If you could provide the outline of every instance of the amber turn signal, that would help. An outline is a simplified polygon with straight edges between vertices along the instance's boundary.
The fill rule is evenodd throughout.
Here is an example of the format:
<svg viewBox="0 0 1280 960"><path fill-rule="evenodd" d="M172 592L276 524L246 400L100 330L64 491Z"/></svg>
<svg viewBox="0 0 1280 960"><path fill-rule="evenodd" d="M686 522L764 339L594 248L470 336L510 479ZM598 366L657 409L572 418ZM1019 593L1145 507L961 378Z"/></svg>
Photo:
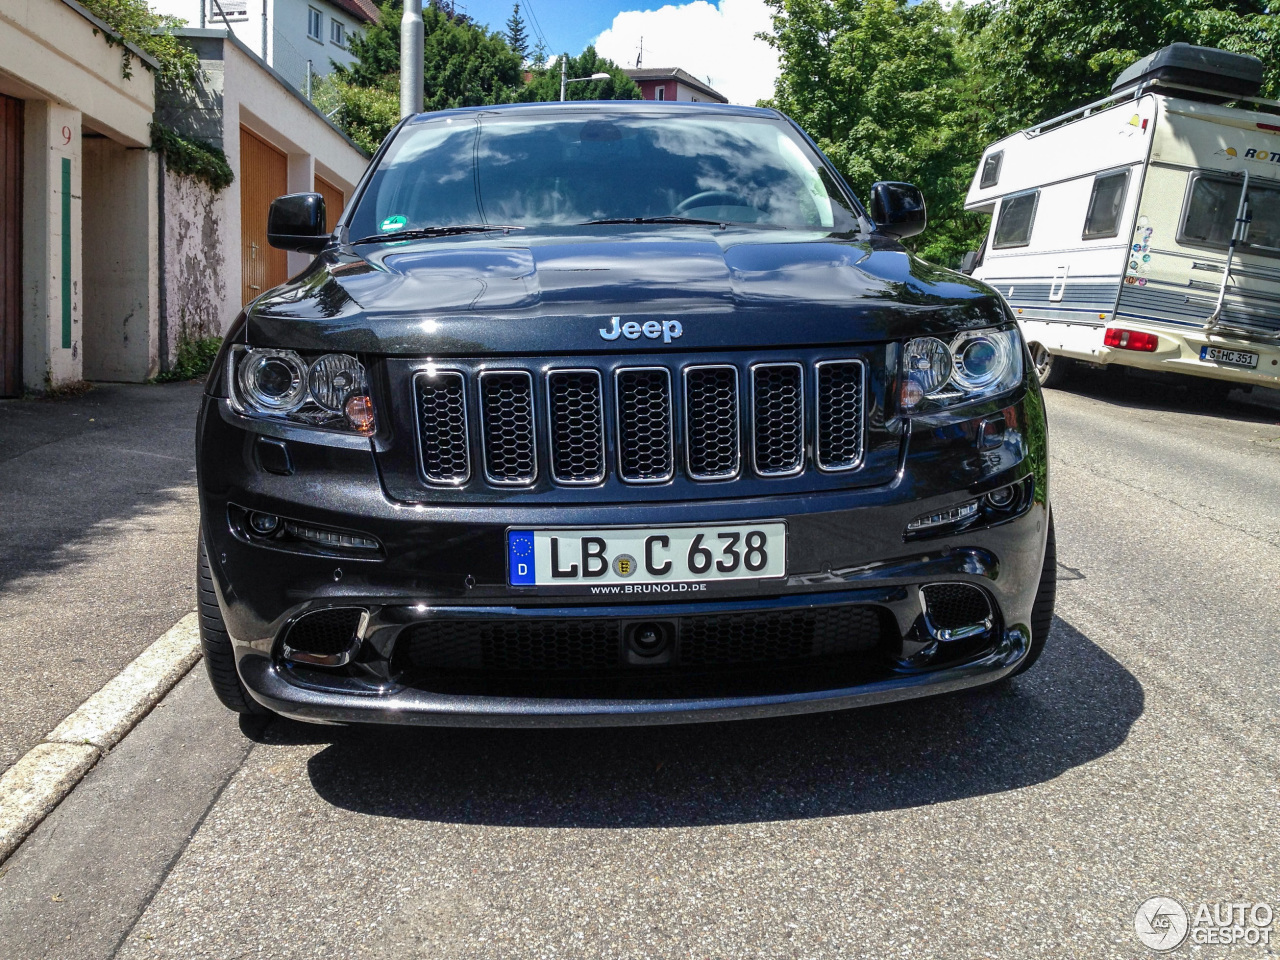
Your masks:
<svg viewBox="0 0 1280 960"><path fill-rule="evenodd" d="M370 396L357 394L346 399L344 406L344 414L349 425L354 430L365 435L373 433L375 421L373 403Z"/></svg>

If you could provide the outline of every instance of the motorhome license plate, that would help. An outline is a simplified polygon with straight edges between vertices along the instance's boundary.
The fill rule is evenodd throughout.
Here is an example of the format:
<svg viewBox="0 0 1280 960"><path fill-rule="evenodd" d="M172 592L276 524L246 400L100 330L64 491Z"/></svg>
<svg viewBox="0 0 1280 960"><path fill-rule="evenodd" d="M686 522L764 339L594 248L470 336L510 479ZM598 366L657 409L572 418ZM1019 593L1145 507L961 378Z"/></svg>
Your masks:
<svg viewBox="0 0 1280 960"><path fill-rule="evenodd" d="M667 588L639 588L634 585L677 584L698 585L713 581L777 578L786 574L786 525L782 520L728 525L651 528L549 529L508 529L509 583L513 586L601 586L611 593L667 592Z"/></svg>
<svg viewBox="0 0 1280 960"><path fill-rule="evenodd" d="M1256 368L1258 363L1259 355L1251 352L1237 351L1207 346L1203 346L1200 353L1200 359L1203 361L1228 364L1252 368Z"/></svg>

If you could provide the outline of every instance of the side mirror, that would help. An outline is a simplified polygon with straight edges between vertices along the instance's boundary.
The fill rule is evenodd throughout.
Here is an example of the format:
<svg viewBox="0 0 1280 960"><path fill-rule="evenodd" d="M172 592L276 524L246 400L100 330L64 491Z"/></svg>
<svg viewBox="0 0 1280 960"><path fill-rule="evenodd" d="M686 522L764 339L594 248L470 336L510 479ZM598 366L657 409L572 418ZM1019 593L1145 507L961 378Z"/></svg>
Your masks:
<svg viewBox="0 0 1280 960"><path fill-rule="evenodd" d="M978 251L968 251L963 256L960 267L960 272L968 275L972 274L978 263Z"/></svg>
<svg viewBox="0 0 1280 960"><path fill-rule="evenodd" d="M325 200L319 193L299 193L280 197L272 201L268 215L267 238L270 245L277 248L309 253L318 253L327 245L329 238L326 228Z"/></svg>
<svg viewBox="0 0 1280 960"><path fill-rule="evenodd" d="M876 182L871 189L869 212L879 232L901 239L917 235L925 229L927 219L925 202L921 191L912 184L897 182Z"/></svg>

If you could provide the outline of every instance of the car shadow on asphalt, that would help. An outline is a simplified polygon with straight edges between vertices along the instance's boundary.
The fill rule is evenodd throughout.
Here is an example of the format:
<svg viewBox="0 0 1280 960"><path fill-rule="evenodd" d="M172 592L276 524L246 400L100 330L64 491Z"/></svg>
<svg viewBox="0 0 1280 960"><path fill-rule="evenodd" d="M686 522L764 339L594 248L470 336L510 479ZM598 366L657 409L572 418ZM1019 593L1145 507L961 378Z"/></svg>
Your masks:
<svg viewBox="0 0 1280 960"><path fill-rule="evenodd" d="M1235 388L1224 396L1206 392L1205 383L1211 389L1218 382L1185 377L1136 375L1119 366L1100 370L1084 368L1072 371L1072 377L1065 386L1057 389L1067 393L1073 393L1121 408L1191 414L1249 423L1275 424L1280 420L1280 390L1259 386L1249 393Z"/></svg>
<svg viewBox="0 0 1280 960"><path fill-rule="evenodd" d="M1032 786L1116 751L1143 710L1144 693L1137 679L1085 635L1056 619L1049 647L1034 669L1005 687L859 710L766 720L661 727L525 730L388 727L312 728L278 720L263 731L260 749L299 743L327 743L308 762L308 775L318 795L334 806L374 816L480 825L577 828L670 827L815 818L921 806Z"/></svg>

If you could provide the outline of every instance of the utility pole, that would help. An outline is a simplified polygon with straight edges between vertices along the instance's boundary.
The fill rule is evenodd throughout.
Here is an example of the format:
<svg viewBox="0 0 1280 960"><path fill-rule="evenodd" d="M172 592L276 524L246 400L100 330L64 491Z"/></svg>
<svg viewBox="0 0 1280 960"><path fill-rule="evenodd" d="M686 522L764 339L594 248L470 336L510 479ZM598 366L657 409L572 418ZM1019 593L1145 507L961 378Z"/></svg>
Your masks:
<svg viewBox="0 0 1280 960"><path fill-rule="evenodd" d="M424 58L424 27L422 15L422 0L405 0L401 28L401 63L400 114L402 118L422 112L424 104L423 62Z"/></svg>
<svg viewBox="0 0 1280 960"><path fill-rule="evenodd" d="M560 58L561 67L560 92L559 100L562 102L566 100L566 90L567 82L566 78L567 62L567 58L563 54Z"/></svg>

